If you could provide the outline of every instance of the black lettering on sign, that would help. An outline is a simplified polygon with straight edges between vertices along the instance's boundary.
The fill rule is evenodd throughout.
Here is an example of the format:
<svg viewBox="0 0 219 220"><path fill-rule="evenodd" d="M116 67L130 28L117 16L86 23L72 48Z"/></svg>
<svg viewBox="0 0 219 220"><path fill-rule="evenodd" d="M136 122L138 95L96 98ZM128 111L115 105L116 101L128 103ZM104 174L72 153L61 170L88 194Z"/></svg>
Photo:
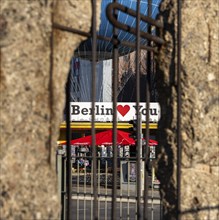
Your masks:
<svg viewBox="0 0 219 220"><path fill-rule="evenodd" d="M84 115L88 115L88 109L87 108L83 108L81 111L82 114Z"/></svg>
<svg viewBox="0 0 219 220"><path fill-rule="evenodd" d="M72 111L72 113L70 114L75 115L79 115L80 113L80 109L79 105L71 105Z"/></svg>

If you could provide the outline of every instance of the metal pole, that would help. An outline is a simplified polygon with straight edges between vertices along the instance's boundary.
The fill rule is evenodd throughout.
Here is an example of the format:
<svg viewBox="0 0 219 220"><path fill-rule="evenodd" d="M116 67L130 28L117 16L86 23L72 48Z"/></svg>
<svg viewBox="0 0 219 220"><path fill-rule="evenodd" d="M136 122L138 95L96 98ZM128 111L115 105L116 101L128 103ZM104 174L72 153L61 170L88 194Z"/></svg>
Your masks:
<svg viewBox="0 0 219 220"><path fill-rule="evenodd" d="M140 123L141 123L139 110L140 94L140 69L139 65L140 61L140 0L138 0L136 4L137 4L137 9L136 28L136 93L137 119L137 219L140 219L141 217L141 211L140 206L141 208L141 147L142 149L141 142L141 135L142 131L140 131L141 128Z"/></svg>
<svg viewBox="0 0 219 220"><path fill-rule="evenodd" d="M149 50L147 53L147 71L146 90L146 129L145 140L146 138L145 152L144 156L145 160L145 167L144 186L144 220L148 220L148 170L147 165L148 157L149 139L149 124L150 116L149 118L150 104L150 83L151 65L151 54ZM152 1L150 0L148 0L148 17L151 17L152 11ZM151 26L148 22L148 33L151 34ZM152 42L148 41L148 45L151 45L151 43Z"/></svg>
<svg viewBox="0 0 219 220"><path fill-rule="evenodd" d="M62 158L61 163L62 161L61 168L62 168L61 171L61 206L62 204L61 211L61 220L66 220L66 156L62 155Z"/></svg>
<svg viewBox="0 0 219 220"><path fill-rule="evenodd" d="M61 203L62 199L61 201L62 195L62 156L63 158L62 153L58 152L61 150L57 150L56 152L56 156L57 170L58 187L58 193L60 204L63 204Z"/></svg>
<svg viewBox="0 0 219 220"><path fill-rule="evenodd" d="M118 62L118 43L117 39L118 33L117 27L116 29L114 25L113 27L113 43L114 41L113 50L113 96L113 179L112 198L112 206L111 219L114 220L116 219L116 212L117 188L117 91L118 85L117 87L118 81L118 67L119 69ZM117 19L117 11L113 11L114 15ZM116 0L114 0L114 3L118 1Z"/></svg>
<svg viewBox="0 0 219 220"><path fill-rule="evenodd" d="M154 218L154 203L153 205L154 199L154 176L155 178L154 171L154 166L153 161L151 161L152 165L152 169L151 167L152 171L152 176L151 180L152 178L151 183L152 186L151 191L151 220L155 219Z"/></svg>
<svg viewBox="0 0 219 220"><path fill-rule="evenodd" d="M182 150L181 127L181 81L181 0L178 0L177 9L177 55L177 219L180 220L181 218L180 214L181 194L181 154Z"/></svg>
<svg viewBox="0 0 219 220"><path fill-rule="evenodd" d="M92 87L92 128L91 132L92 136L92 148L93 168L93 214L93 219L96 220L98 219L98 212L97 193L97 155L96 150L95 127L95 111L96 91L96 56L97 58L96 45L97 38L96 29L96 0L92 0L92 83L91 81Z"/></svg>
<svg viewBox="0 0 219 220"><path fill-rule="evenodd" d="M71 143L70 145L71 137L71 131L70 122L71 124L70 117L70 76L71 72L69 72L68 81L67 80L66 97L66 136L67 143L66 148L67 155L66 166L66 180L67 202L66 219L68 220L72 220L71 215L71 204L72 198L71 200L72 182L72 172L71 153Z"/></svg>

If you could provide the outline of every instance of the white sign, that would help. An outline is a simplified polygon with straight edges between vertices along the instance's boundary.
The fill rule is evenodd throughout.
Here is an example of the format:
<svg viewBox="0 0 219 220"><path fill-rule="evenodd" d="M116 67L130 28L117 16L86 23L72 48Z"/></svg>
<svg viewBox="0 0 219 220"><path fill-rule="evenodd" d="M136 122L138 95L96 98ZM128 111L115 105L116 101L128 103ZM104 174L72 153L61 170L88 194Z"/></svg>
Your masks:
<svg viewBox="0 0 219 220"><path fill-rule="evenodd" d="M88 121L90 122L92 118L92 113L91 102L71 102L70 109L71 121ZM137 115L136 112L138 112L137 109L136 103L132 102L125 103L123 102L118 102L117 105L117 121L120 122L125 122L135 119L137 119ZM96 102L94 112L95 110L95 121L98 122L109 122L113 121L113 104L110 102ZM157 123L160 117L160 107L159 103L151 102L150 105L149 118L150 122ZM146 103L139 103L139 112L141 113L142 117L142 121L145 122L146 120Z"/></svg>

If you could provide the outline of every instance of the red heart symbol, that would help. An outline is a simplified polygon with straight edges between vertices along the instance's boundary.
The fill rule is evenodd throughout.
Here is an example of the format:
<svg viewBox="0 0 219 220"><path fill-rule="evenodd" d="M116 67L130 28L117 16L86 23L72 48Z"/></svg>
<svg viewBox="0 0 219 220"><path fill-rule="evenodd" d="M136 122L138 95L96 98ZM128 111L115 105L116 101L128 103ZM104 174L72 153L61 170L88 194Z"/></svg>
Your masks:
<svg viewBox="0 0 219 220"><path fill-rule="evenodd" d="M117 111L124 117L128 112L130 110L130 106L129 105L121 106L123 105L118 105L117 107Z"/></svg>

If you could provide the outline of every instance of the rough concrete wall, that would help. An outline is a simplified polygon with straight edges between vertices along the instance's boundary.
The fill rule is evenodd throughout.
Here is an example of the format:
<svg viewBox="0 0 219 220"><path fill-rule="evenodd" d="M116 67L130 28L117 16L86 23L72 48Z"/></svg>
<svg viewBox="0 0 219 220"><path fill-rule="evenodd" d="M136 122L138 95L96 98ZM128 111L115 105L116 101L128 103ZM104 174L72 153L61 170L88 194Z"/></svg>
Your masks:
<svg viewBox="0 0 219 220"><path fill-rule="evenodd" d="M219 153L219 126L218 122L219 118L219 92L218 88L219 82L219 52L218 37L219 25L218 20L219 4L217 0L207 1L202 0L196 1L188 1L184 0L182 6L182 70L181 74L182 86L182 110L181 117L182 123L181 127L182 131L182 166L181 189L181 202L182 220L196 219L201 220L206 219L215 220L219 218L219 161L218 157ZM176 204L177 200L176 196L177 182L176 178L177 146L176 142L177 136L177 129L176 125L177 121L176 62L176 49L177 43L176 34L176 1L170 0L164 0L161 7L162 18L165 25L165 30L163 34L167 44L161 48L161 52L159 58L158 84L162 116L159 126L159 141L161 148L158 165L158 175L161 181L162 193L165 206L165 219L176 219Z"/></svg>
<svg viewBox="0 0 219 220"><path fill-rule="evenodd" d="M64 88L69 68L69 63L74 50L83 38L79 36L61 32L56 30L52 30L52 8L54 8L54 20L59 23L72 27L78 28L84 31L89 31L91 24L91 9L90 0L86 0L82 1L78 0L60 1L44 0L30 1L24 0L20 1L6 0L1 0L0 27L1 67L0 89L1 95L1 136L1 172L0 170L1 198L0 202L1 210L1 219L58 219L60 207L58 202L57 187L57 183L55 171L55 153L56 141L58 137L59 125L62 119L62 115L65 97Z"/></svg>

